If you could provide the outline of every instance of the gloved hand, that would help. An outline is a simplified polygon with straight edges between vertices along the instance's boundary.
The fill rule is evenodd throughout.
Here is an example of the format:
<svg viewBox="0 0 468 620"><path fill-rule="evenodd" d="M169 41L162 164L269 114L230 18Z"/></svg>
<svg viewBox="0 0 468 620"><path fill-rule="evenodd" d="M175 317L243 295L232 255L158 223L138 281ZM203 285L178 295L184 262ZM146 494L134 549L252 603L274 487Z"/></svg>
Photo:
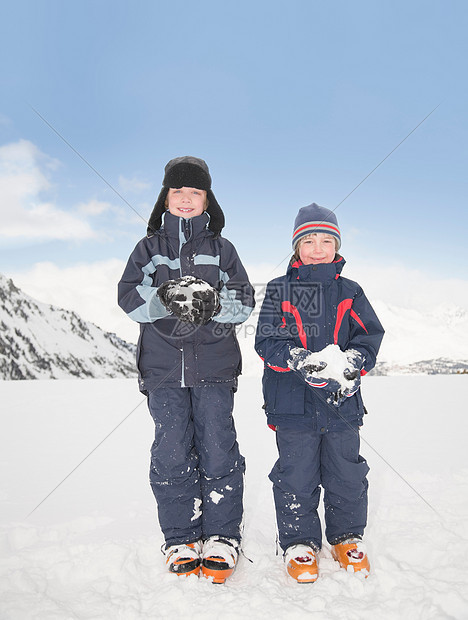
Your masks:
<svg viewBox="0 0 468 620"><path fill-rule="evenodd" d="M336 406L340 406L347 398L352 396L356 393L360 386L361 380L361 371L364 365L365 359L361 353L353 349L349 349L344 352L348 365L343 371L343 375L347 382L347 385L343 385L327 400Z"/></svg>
<svg viewBox="0 0 468 620"><path fill-rule="evenodd" d="M176 293L179 283L180 279L178 280L168 280L158 287L157 293L163 305L170 311L170 307L172 299Z"/></svg>
<svg viewBox="0 0 468 620"><path fill-rule="evenodd" d="M210 319L218 313L221 308L219 298L219 294L217 290L206 283L205 282L206 288L199 290L194 290L192 298L192 321L196 324L202 325L207 323Z"/></svg>
<svg viewBox="0 0 468 620"><path fill-rule="evenodd" d="M306 383L314 387L324 388L328 392L337 392L340 388L340 384L335 380L326 376L322 371L327 367L327 363L320 359L320 354L298 347L290 349L290 357L287 362L289 368L299 373ZM317 373L322 373L319 377Z"/></svg>
<svg viewBox="0 0 468 620"><path fill-rule="evenodd" d="M219 310L219 294L217 290L203 280L190 276L185 276L174 280L169 280L165 282L157 289L157 293L164 306L181 321L192 322L199 325L207 323Z"/></svg>
<svg viewBox="0 0 468 620"><path fill-rule="evenodd" d="M310 374L314 372L318 372L326 368L327 364L325 361L319 359L310 351L306 349L298 347L290 349L290 357L288 361L288 366L293 370L299 371L302 374Z"/></svg>

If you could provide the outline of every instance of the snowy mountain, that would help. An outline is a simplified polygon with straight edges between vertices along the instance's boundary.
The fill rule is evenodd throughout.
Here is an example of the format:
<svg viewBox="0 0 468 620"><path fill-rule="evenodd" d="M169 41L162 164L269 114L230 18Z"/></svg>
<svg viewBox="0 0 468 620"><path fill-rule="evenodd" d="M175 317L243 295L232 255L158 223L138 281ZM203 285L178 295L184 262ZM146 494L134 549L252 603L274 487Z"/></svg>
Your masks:
<svg viewBox="0 0 468 620"><path fill-rule="evenodd" d="M376 367L371 373L377 375L426 374L455 374L468 372L468 309L445 303L433 308L419 310L390 305L378 300L370 300L385 330L385 334ZM243 375L254 376L262 372L263 365L253 348L256 325L262 301L260 297L253 313L246 323L239 326L237 333L243 356Z"/></svg>
<svg viewBox="0 0 468 620"><path fill-rule="evenodd" d="M386 331L376 368L373 372L380 375L413 374L452 374L468 372L468 310L445 302L435 307L421 310L403 308L376 301L373 305Z"/></svg>
<svg viewBox="0 0 468 620"><path fill-rule="evenodd" d="M0 274L0 379L71 378L75 377L104 378L135 376L135 346L81 318L75 313L36 301L19 290L11 281ZM468 372L468 310L446 303L433 308L418 310L390 305L380 301L371 301L386 331L377 365L372 374L379 375L418 374L452 374ZM263 365L254 349L255 331L262 300L259 294L256 308L247 322L239 326L237 332L243 358L243 376L261 376Z"/></svg>
<svg viewBox="0 0 468 620"><path fill-rule="evenodd" d="M92 323L83 320L75 313L36 301L17 288L12 281L0 274L0 379L51 379L74 378L119 378L135 376L135 345L127 343L114 334L105 332Z"/></svg>

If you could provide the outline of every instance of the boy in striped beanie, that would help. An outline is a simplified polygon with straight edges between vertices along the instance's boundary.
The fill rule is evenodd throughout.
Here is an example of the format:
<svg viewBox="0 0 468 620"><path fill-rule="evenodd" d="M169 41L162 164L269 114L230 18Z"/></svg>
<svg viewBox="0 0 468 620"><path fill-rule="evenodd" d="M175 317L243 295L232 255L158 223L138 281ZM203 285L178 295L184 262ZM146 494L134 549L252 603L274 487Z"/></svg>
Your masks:
<svg viewBox="0 0 468 620"><path fill-rule="evenodd" d="M341 234L335 213L313 203L300 209L294 224L292 245L294 252L286 274L269 282L258 321L255 348L264 362L263 393L268 425L275 431L279 457L269 476L272 482L279 538L288 575L300 583L313 583L318 579L322 532L318 508L322 488L324 493L325 534L334 559L346 570L369 575L370 565L362 539L367 520L367 462L359 453L359 430L363 422L364 407L359 388L361 377L373 368L383 335L383 328L359 284L340 275L346 261L340 254Z"/></svg>
<svg viewBox="0 0 468 620"><path fill-rule="evenodd" d="M304 240L308 238L312 235L316 235L320 239L328 238L334 241L335 250L338 251L341 245L341 235L336 216L333 211L320 206L313 202L311 205L301 208L295 220L294 227L292 244L296 259L300 259L299 252L299 248Z"/></svg>

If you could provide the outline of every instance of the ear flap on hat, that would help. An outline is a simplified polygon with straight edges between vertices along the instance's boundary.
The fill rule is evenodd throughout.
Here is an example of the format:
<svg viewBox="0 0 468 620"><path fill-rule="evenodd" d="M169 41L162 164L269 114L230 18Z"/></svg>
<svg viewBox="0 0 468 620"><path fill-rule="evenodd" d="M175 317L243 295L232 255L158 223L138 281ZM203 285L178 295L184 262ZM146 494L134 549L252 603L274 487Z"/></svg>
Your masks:
<svg viewBox="0 0 468 620"><path fill-rule="evenodd" d="M208 205L207 212L210 216L210 221L207 227L217 236L220 234L225 224L225 219L224 214L211 189L210 188L207 192Z"/></svg>
<svg viewBox="0 0 468 620"><path fill-rule="evenodd" d="M162 222L162 216L166 210L165 205L166 198L168 193L168 188L163 187L158 197L148 222L147 233L148 236L156 233L157 229L158 231L161 226Z"/></svg>

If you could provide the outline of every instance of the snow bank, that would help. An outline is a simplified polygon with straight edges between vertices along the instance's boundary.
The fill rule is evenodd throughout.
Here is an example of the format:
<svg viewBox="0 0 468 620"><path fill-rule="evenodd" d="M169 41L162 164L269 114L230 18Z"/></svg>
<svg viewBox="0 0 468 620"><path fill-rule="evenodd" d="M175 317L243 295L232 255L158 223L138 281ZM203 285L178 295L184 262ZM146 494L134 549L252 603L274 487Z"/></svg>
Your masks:
<svg viewBox="0 0 468 620"><path fill-rule="evenodd" d="M368 414L362 434L362 452L371 466L369 520L365 538L373 568L369 579L345 573L333 560L326 541L319 557L320 577L314 585L298 585L287 579L280 557L276 555L273 503L267 475L276 457L275 436L265 425L259 378L241 378L235 412L240 444L247 461L245 508L244 552L234 576L222 587L194 578L182 579L166 572L160 546L163 541L156 522L154 501L148 483L149 448L154 427L134 380L40 381L0 382L2 409L0 424L0 617L10 620L63 619L224 618L350 619L432 619L468 617L467 564L468 473L465 458L466 414L458 398L466 388L465 376L422 376L418 377L366 377L362 383ZM56 486L56 490L30 515L26 517Z"/></svg>

